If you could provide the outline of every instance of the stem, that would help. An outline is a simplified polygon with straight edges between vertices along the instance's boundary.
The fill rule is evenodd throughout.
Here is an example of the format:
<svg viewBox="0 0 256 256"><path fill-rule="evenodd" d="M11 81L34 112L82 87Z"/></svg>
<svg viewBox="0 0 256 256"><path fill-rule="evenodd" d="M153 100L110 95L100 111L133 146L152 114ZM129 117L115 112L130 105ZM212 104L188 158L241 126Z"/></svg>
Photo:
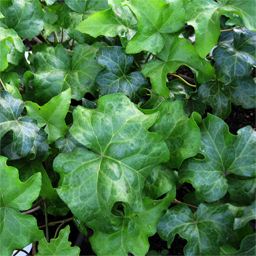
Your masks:
<svg viewBox="0 0 256 256"><path fill-rule="evenodd" d="M212 56L207 56L206 59L210 59L214 56L210 55Z"/></svg>
<svg viewBox="0 0 256 256"><path fill-rule="evenodd" d="M63 43L64 33L64 29L62 28L61 41L61 43Z"/></svg>
<svg viewBox="0 0 256 256"><path fill-rule="evenodd" d="M54 222L52 222L48 223L48 226L53 226L60 223L64 222L65 223L70 221L74 218L72 217L67 219ZM46 225L42 225L42 226L37 227L40 229L46 227Z"/></svg>
<svg viewBox="0 0 256 256"><path fill-rule="evenodd" d="M197 86L189 83L180 76L175 74L170 73L168 74L176 77L183 81L184 83L191 87L197 88L195 87Z"/></svg>
<svg viewBox="0 0 256 256"><path fill-rule="evenodd" d="M39 43L43 43L41 40L36 37L34 37L34 40Z"/></svg>
<svg viewBox="0 0 256 256"><path fill-rule="evenodd" d="M40 205L41 202L45 200L45 198L43 196L41 199L32 205L32 209L33 208L37 206Z"/></svg>
<svg viewBox="0 0 256 256"><path fill-rule="evenodd" d="M189 207L197 209L199 207L197 207L193 205L188 204L177 200L176 198L172 203L181 204L183 204L189 206Z"/></svg>
<svg viewBox="0 0 256 256"><path fill-rule="evenodd" d="M133 60L137 67L139 68L140 67L136 61L133 55Z"/></svg>
<svg viewBox="0 0 256 256"><path fill-rule="evenodd" d="M51 45L50 41L49 41L46 36L45 38L43 32L42 32L40 33L46 42L47 44Z"/></svg>
<svg viewBox="0 0 256 256"><path fill-rule="evenodd" d="M74 49L75 40L73 39L72 43L71 50L75 50Z"/></svg>
<svg viewBox="0 0 256 256"><path fill-rule="evenodd" d="M45 223L46 231L46 240L49 244L49 235L48 220L48 215L46 210L47 206L47 200L45 200L44 203L45 219Z"/></svg>
<svg viewBox="0 0 256 256"><path fill-rule="evenodd" d="M116 42L117 38L117 36L116 36L113 41L112 46L114 46Z"/></svg>
<svg viewBox="0 0 256 256"><path fill-rule="evenodd" d="M12 256L15 256L21 251L25 253L27 256L28 254L28 252L23 249L18 249L17 252Z"/></svg>
<svg viewBox="0 0 256 256"><path fill-rule="evenodd" d="M24 215L29 214L34 212L40 209L40 206L38 206L36 207L26 211L20 212Z"/></svg>
<svg viewBox="0 0 256 256"><path fill-rule="evenodd" d="M57 33L58 32L54 31L54 42L55 42L59 43L59 39L58 38Z"/></svg>
<svg viewBox="0 0 256 256"><path fill-rule="evenodd" d="M231 28L229 29L225 29L220 31L220 32L224 32L233 31L233 29Z"/></svg>
<svg viewBox="0 0 256 256"><path fill-rule="evenodd" d="M54 237L55 240L58 234L58 232L61 227L62 226L66 223L63 221L58 227L56 230Z"/></svg>
<svg viewBox="0 0 256 256"><path fill-rule="evenodd" d="M37 244L35 241L32 245L32 255L35 255L37 252L36 246Z"/></svg>
<svg viewBox="0 0 256 256"><path fill-rule="evenodd" d="M150 58L152 54L153 53L149 53L149 54L146 59L145 64L147 63Z"/></svg>
<svg viewBox="0 0 256 256"><path fill-rule="evenodd" d="M7 90L1 78L0 77L0 82L3 87L3 88L6 92Z"/></svg>

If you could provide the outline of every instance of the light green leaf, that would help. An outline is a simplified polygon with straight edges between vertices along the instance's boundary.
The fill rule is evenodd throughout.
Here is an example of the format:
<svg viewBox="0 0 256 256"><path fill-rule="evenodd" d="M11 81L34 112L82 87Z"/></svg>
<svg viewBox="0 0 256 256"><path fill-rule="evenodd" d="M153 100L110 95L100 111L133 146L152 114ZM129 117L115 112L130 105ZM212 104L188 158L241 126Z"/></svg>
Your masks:
<svg viewBox="0 0 256 256"><path fill-rule="evenodd" d="M184 255L219 255L221 245L228 241L228 237L232 231L233 216L226 205L216 204L207 205L203 204L200 204L194 216L191 210L185 205L178 205L168 210L167 212L158 224L157 231L161 238L167 241L168 246L170 246L176 234L178 234L188 242L184 248Z"/></svg>
<svg viewBox="0 0 256 256"><path fill-rule="evenodd" d="M85 222L89 221L96 217L109 216L112 208L115 202L122 202L133 210L139 212L144 210L141 195L145 180L154 166L160 163L168 161L169 157L169 152L167 147L162 138L158 135L147 131L149 127L153 124L157 116L157 114L147 116L141 113L133 103L123 94L111 94L103 97L99 99L97 109L86 109L82 107L77 107L73 113L74 122L70 130L70 134L80 143L90 149L90 151L82 148L75 148L72 153L60 154L55 158L53 166L55 171L59 173L61 177L57 191L61 198L69 207L75 216ZM72 200L75 196L76 200Z"/></svg>
<svg viewBox="0 0 256 256"><path fill-rule="evenodd" d="M158 53L163 49L164 45L164 39L162 35L164 33L171 33L176 32L182 28L185 24L185 12L182 1L178 0L174 0L166 3L161 0L132 0L126 3L136 16L138 21L138 31L128 44L126 48L126 53L131 54L138 53L144 50L150 52L154 55Z"/></svg>
<svg viewBox="0 0 256 256"><path fill-rule="evenodd" d="M227 126L223 120L209 114L207 116L199 126L201 131L201 147L199 153L205 158L191 158L184 161L179 171L179 175L183 182L187 182L192 183L196 190L196 198L209 202L213 202L222 198L226 193L228 189L228 183L229 175L234 174L243 178L250 178L255 177L256 159L254 156L255 152L256 132L249 126L240 129L237 136L230 134Z"/></svg>
<svg viewBox="0 0 256 256"><path fill-rule="evenodd" d="M69 106L71 102L71 91L72 90L68 89L57 96L52 98L49 102L42 106L39 105L30 101L26 102L27 115L35 119L37 123L40 128L45 126L45 131L48 135L48 143L50 144L55 141L60 137L64 137L68 129L68 128L65 122L65 118L69 109Z"/></svg>
<svg viewBox="0 0 256 256"><path fill-rule="evenodd" d="M219 18L222 14L227 13L235 13L239 15L243 20L247 29L252 31L256 31L256 23L255 8L252 7L256 5L254 0L243 0L239 1L235 0L218 0L219 4L211 0L195 0L188 4L186 10L186 16L187 24L193 26L195 30L196 38L196 50L203 59L216 44L218 40L220 33L220 23Z"/></svg>
<svg viewBox="0 0 256 256"><path fill-rule="evenodd" d="M251 220L256 219L256 199L250 206L246 207L241 217L237 218L235 218L234 227L234 229L238 229L244 226Z"/></svg>
<svg viewBox="0 0 256 256"><path fill-rule="evenodd" d="M70 255L75 256L79 256L80 250L80 248L76 246L71 247L71 242L68 241L69 234L70 232L70 228L68 224L64 229L60 230L60 232L58 238L49 240L51 241L48 244L45 237L39 241L38 250L38 254L37 252L36 256L46 256L50 255L63 256L65 255L70 256Z"/></svg>
<svg viewBox="0 0 256 256"><path fill-rule="evenodd" d="M154 235L156 232L157 225L159 221L164 214L170 203L174 198L174 194L170 193L162 200L153 200L145 197L143 201L145 210L142 212L133 212L128 209L124 208L125 214L124 216L118 209L114 212L117 216L111 218L111 220L107 220L103 218L99 218L87 223L94 231L94 235L90 239L93 250L97 255L113 255L124 256L131 252L134 255L145 255L149 249L148 237Z"/></svg>
<svg viewBox="0 0 256 256"><path fill-rule="evenodd" d="M148 82L143 76L140 72L134 72L128 73L131 67L133 62L133 57L125 54L125 48L116 46L112 47L101 47L97 54L97 59L98 63L104 67L105 69L100 72L99 73L96 78L96 82L98 86L99 93L99 97L109 94L118 93L122 93L129 97L132 101L136 103L139 101L139 97L138 92L141 87L146 87L148 84Z"/></svg>
<svg viewBox="0 0 256 256"><path fill-rule="evenodd" d="M197 79L199 83L203 83L215 77L214 70L209 62L199 57L193 46L189 42L189 41L183 38L180 38L176 35L164 35L164 46L161 52L157 55L159 59L149 61L142 70L142 74L146 77L150 77L150 80L152 84L152 88L160 95L168 99L169 97L169 90L166 86L166 79L168 73L174 73L181 65L185 65L196 71Z"/></svg>
<svg viewBox="0 0 256 256"><path fill-rule="evenodd" d="M190 120L185 113L183 107L183 103L180 101L176 101L172 102L168 101L163 101L156 109L152 110L141 110L145 113L154 113L159 112L159 117L152 127L151 126L150 131L158 134L162 136L167 145L170 152L170 159L168 165L172 168L179 168L183 161L187 158L194 156L198 153L201 143L201 137L200 130L197 125L192 114Z"/></svg>
<svg viewBox="0 0 256 256"><path fill-rule="evenodd" d="M61 92L71 88L71 97L77 100L81 100L87 91L94 95L95 94L94 83L95 78L101 68L95 59L98 48L84 44L76 46L72 55L72 59L71 60L62 46L58 45L54 48L50 47L42 52L38 52L35 56L34 62L36 71L34 75L33 91L39 104L43 104L50 100L51 98L60 94Z"/></svg>
<svg viewBox="0 0 256 256"><path fill-rule="evenodd" d="M36 124L35 120L26 116L21 118L20 115L23 110L25 103L18 99L13 98L9 92L4 91L0 91L0 139L9 132L13 132L14 152L20 157L26 157L29 153L33 146L35 139L37 138L39 129Z"/></svg>
<svg viewBox="0 0 256 256"><path fill-rule="evenodd" d="M1 185L0 194L0 241L1 239L0 247L1 255L11 255L14 249L22 249L30 243L35 242L44 236L43 231L39 231L36 219L30 215L22 215L20 211L28 210L32 205L33 201L35 201L39 195L41 187L41 174L38 173L32 176L27 182L23 183L18 178L18 169L6 165L7 158L0 156L0 187Z"/></svg>
<svg viewBox="0 0 256 256"><path fill-rule="evenodd" d="M51 33L55 31L60 33L60 28L59 24L55 24L58 19L58 15L56 14L56 10L50 7L45 7L44 10L44 15L43 19L44 23L44 36L45 38L51 34Z"/></svg>
<svg viewBox="0 0 256 256"><path fill-rule="evenodd" d="M255 81L250 77L245 78L240 78L233 80L230 84L226 85L220 81L214 80L209 81L205 83L200 86L198 91L199 99L206 104L212 106L213 110L213 114L223 119L227 118L231 111L231 102L237 105L241 105L243 108L247 109L256 108L256 100Z"/></svg>
<svg viewBox="0 0 256 256"><path fill-rule="evenodd" d="M4 15L5 17L1 19L7 26L9 28L13 28L17 32L20 37L25 38L32 38L38 35L42 31L43 27L43 13L41 5L39 1L29 0L9 0L6 4L6 0L0 0L0 10Z"/></svg>

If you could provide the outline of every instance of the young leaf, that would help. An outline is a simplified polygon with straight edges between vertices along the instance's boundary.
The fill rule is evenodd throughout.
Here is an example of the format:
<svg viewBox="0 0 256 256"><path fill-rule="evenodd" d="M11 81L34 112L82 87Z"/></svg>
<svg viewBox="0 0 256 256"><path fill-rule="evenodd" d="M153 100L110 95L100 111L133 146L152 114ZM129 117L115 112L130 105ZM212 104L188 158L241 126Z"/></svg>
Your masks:
<svg viewBox="0 0 256 256"><path fill-rule="evenodd" d="M161 0L150 0L146 1L142 0L132 0L126 3L129 7L135 14L137 18L138 22L138 31L128 44L126 48L126 53L131 54L138 53L144 50L150 52L154 55L158 53L163 49L164 45L164 39L162 34L167 33L171 33L176 32L180 29L185 25L185 13L182 1L176 0L166 3Z"/></svg>
<svg viewBox="0 0 256 256"><path fill-rule="evenodd" d="M32 205L33 201L38 198L41 187L41 174L39 173L32 176L27 182L23 183L18 178L18 169L6 165L7 158L0 156L0 231L0 250L2 255L11 255L14 249L22 249L30 243L35 242L44 236L43 231L39 231L35 218L30 215L22 215L20 211L28 210Z"/></svg>
<svg viewBox="0 0 256 256"><path fill-rule="evenodd" d="M255 12L254 8L251 7L255 5L255 0L243 0L239 1L235 0L219 0L217 4L215 1L209 0L195 0L188 4L186 8L186 16L187 24L193 26L195 30L196 38L196 50L200 56L200 57L204 58L216 44L218 40L220 33L220 24L219 17L224 13L230 13L230 12L238 14L243 20L248 30L256 31L256 19Z"/></svg>
<svg viewBox="0 0 256 256"><path fill-rule="evenodd" d="M159 117L152 127L151 126L150 131L158 134L162 136L168 147L170 152L170 159L168 165L172 168L179 168L183 161L187 158L194 156L198 153L201 143L201 137L200 130L197 125L194 119L195 113L191 116L190 120L185 113L183 107L183 103L180 101L176 101L172 102L168 101L163 101L156 109L152 110L141 110L145 113L154 113L159 112ZM201 116L198 118L201 119Z"/></svg>
<svg viewBox="0 0 256 256"><path fill-rule="evenodd" d="M64 255L71 256L69 255L75 256L79 256L80 250L80 248L76 246L71 247L71 242L68 241L68 237L70 232L70 228L68 224L64 229L61 229L58 238L49 240L51 241L48 244L44 236L39 242L38 248L38 252L35 256L45 256L49 255L64 256Z"/></svg>
<svg viewBox="0 0 256 256"><path fill-rule="evenodd" d="M49 47L44 51L37 53L34 60L36 71L34 75L33 90L39 104L43 104L50 100L51 98L60 94L61 92L71 88L71 97L79 101L83 98L85 93L88 92L95 95L94 82L96 76L101 69L100 65L96 61L95 59L98 48L84 44L76 46L72 55L72 61L62 46L58 44L55 48Z"/></svg>
<svg viewBox="0 0 256 256"><path fill-rule="evenodd" d="M198 91L199 99L206 104L212 106L213 110L213 114L223 119L227 118L231 111L231 102L237 105L241 105L244 109L256 108L256 100L255 81L250 77L245 77L247 78L235 79L229 84L227 85L219 81L215 80L208 81L200 86Z"/></svg>
<svg viewBox="0 0 256 256"><path fill-rule="evenodd" d="M86 224L94 230L94 235L90 239L94 252L98 255L128 255L128 253L132 253L134 255L145 255L149 249L148 237L154 235L156 232L157 224L164 214L170 203L174 198L174 194L170 193L162 200L154 200L147 198L143 199L145 211L141 212L133 212L125 208L125 215L122 215L117 209L115 212L118 216L112 217L110 221L103 218L96 219Z"/></svg>
<svg viewBox="0 0 256 256"><path fill-rule="evenodd" d="M71 89L68 89L57 96L52 98L49 102L42 106L39 105L30 101L26 101L26 107L28 116L34 118L37 122L40 128L45 126L45 131L48 135L48 143L50 144L55 141L60 137L64 137L66 133L68 128L65 122L65 118L68 111L71 100Z"/></svg>
<svg viewBox="0 0 256 256"><path fill-rule="evenodd" d="M13 28L17 32L20 37L25 38L32 38L37 36L42 31L43 27L43 13L41 5L39 1L29 0L22 0L24 1L16 0L9 0L8 2L5 0L0 0L0 10L5 17L1 19L8 28Z"/></svg>
<svg viewBox="0 0 256 256"><path fill-rule="evenodd" d="M196 190L196 198L209 202L213 202L223 197L227 193L228 185L229 175L234 174L239 176L242 178L251 178L255 177L256 158L254 156L255 149L256 133L252 128L248 126L239 130L237 136L230 134L227 126L224 121L212 115L208 114L206 119L204 119L201 125L199 125L201 132L201 147L199 153L203 155L204 159L195 158L191 158L184 161L179 171L179 175L183 182L188 182L192 183Z"/></svg>
<svg viewBox="0 0 256 256"><path fill-rule="evenodd" d="M143 69L142 73L145 77L149 77L152 84L152 88L160 95L168 99L169 97L169 90L166 86L166 77L168 73L172 73L176 71L181 65L185 65L196 71L198 83L202 83L214 78L215 77L213 68L209 62L199 57L195 50L194 46L191 45L188 40L172 35L163 35L164 41L164 46L161 52L157 55L159 59L157 60L152 60L147 63Z"/></svg>
<svg viewBox="0 0 256 256"><path fill-rule="evenodd" d="M188 242L184 249L184 255L219 255L220 251L220 246L226 242L231 231L234 218L226 205L218 204L214 204L210 205L200 204L194 216L191 210L185 205L178 205L168 210L167 212L158 224L157 231L161 238L167 241L168 246L170 246L176 234L178 234Z"/></svg>
<svg viewBox="0 0 256 256"><path fill-rule="evenodd" d="M139 111L133 103L123 94L112 94L100 98L97 109L86 109L82 107L77 107L73 113L74 123L70 130L70 134L80 143L90 149L90 151L82 148L77 148L71 153L61 154L56 157L53 164L54 170L58 172L61 177L57 191L61 198L69 207L75 216L86 222L96 217L109 216L112 208L115 202L123 202L135 211L139 212L144 210L141 197L141 192L144 186L145 180L154 166L160 163L168 161L169 157L169 152L167 147L162 138L158 135L147 131L149 127L153 124L158 114L155 114L146 116ZM72 200L75 196L76 200Z"/></svg>
<svg viewBox="0 0 256 256"><path fill-rule="evenodd" d="M109 94L118 93L122 93L129 97L132 101L136 103L139 101L139 97L138 92L141 87L145 87L149 84L140 72L136 72L128 73L131 66L133 62L133 57L125 54L125 48L116 46L114 47L101 47L97 54L97 59L98 63L104 67L105 69L100 72L99 73L96 78L96 82L99 88L99 97Z"/></svg>
<svg viewBox="0 0 256 256"><path fill-rule="evenodd" d="M26 157L30 151L33 146L34 142L38 135L39 128L36 124L36 120L28 117L20 117L20 115L23 110L25 103L18 99L13 98L9 92L4 91L0 91L0 139L6 134L11 131L13 132L13 140L14 146L13 148L16 154L20 157Z"/></svg>

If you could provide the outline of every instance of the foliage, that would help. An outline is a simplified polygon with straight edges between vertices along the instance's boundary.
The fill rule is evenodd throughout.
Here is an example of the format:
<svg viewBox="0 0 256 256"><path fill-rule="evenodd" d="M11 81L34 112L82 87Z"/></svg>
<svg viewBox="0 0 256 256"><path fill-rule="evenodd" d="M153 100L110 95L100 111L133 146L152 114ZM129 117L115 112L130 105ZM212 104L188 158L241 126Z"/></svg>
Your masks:
<svg viewBox="0 0 256 256"><path fill-rule="evenodd" d="M231 103L250 109L256 107L255 78L251 77L252 69L256 67L256 21L254 0L182 0L63 0L0 0L0 182L1 186L0 213L0 245L1 255L11 255L13 250L23 248L30 243L39 242L37 255L79 255L79 247L72 247L68 239L70 232L69 226L61 227L70 220L85 236L89 227L95 232L89 240L96 255L166 255L168 251L150 251L148 238L156 233L171 246L176 233L188 242L184 248L184 255L255 255L255 236L248 223L255 218L256 159L255 161L256 133L250 126L240 129L235 136L231 134L224 120L231 113ZM41 209L46 216L73 216L55 222L37 226L35 217L29 214ZM187 193L183 201L176 200L176 192L185 183L190 183L192 190ZM60 223L54 235L49 233L48 226ZM213 112L204 117L206 105L211 105ZM185 67L191 75L180 74L180 69ZM24 53L31 49L27 61Z"/></svg>

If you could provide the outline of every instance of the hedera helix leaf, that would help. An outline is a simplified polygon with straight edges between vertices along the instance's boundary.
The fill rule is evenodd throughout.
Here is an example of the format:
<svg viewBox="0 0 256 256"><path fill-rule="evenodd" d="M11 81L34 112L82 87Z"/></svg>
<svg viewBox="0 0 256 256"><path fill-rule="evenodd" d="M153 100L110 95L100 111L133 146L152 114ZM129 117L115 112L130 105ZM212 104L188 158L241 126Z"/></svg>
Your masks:
<svg viewBox="0 0 256 256"><path fill-rule="evenodd" d="M51 241L48 244L45 237L40 240L38 246L38 252L35 256L44 256L49 255L64 256L64 255L71 256L69 255L79 256L80 250L80 248L76 246L71 247L71 242L68 241L68 239L70 231L70 227L68 224L65 228L61 229L58 238L49 240Z"/></svg>
<svg viewBox="0 0 256 256"><path fill-rule="evenodd" d="M230 233L232 233L232 226L234 218L229 210L227 205L217 204L206 205L204 204L200 204L194 216L191 210L185 205L178 205L168 210L167 212L158 224L157 231L161 238L167 241L168 246L169 248L176 234L178 234L188 242L184 248L184 255L219 255L220 251L220 246L228 241Z"/></svg>
<svg viewBox="0 0 256 256"><path fill-rule="evenodd" d="M256 141L256 132L249 126L240 129L237 136L230 134L227 126L223 120L209 114L207 116L199 126L201 131L201 145L199 153L205 158L202 158L193 157L184 161L179 171L181 182L187 182L192 183L196 190L196 197L200 200L209 202L213 202L222 198L227 192L228 188L229 174L232 179L232 175L240 176L242 178L254 178L255 176L256 158L254 158ZM246 189L243 193L247 193Z"/></svg>
<svg viewBox="0 0 256 256"><path fill-rule="evenodd" d="M133 211L140 212L144 210L141 195L145 180L154 166L160 163L168 161L169 157L169 152L167 147L162 138L157 134L148 132L148 128L153 124L158 114L153 114L147 116L140 112L132 102L123 94L111 94L103 97L99 99L97 109L88 109L78 106L73 113L74 122L70 130L70 134L80 143L90 149L90 151L82 148L75 148L72 153L61 154L56 157L53 164L54 170L60 174L60 180L57 191L62 200L67 204L75 216L85 222L93 219L97 217L110 216L112 208L115 202L121 202L130 207Z"/></svg>
<svg viewBox="0 0 256 256"><path fill-rule="evenodd" d="M29 0L22 0L24 1L16 0L10 0L8 1L4 0L0 0L0 10L4 16L1 20L5 23L8 28L13 28L17 32L20 37L27 38L32 38L38 35L42 31L43 27L43 11L41 5L39 1Z"/></svg>
<svg viewBox="0 0 256 256"><path fill-rule="evenodd" d="M199 98L201 101L208 105L211 105L213 109L213 114L223 119L227 118L231 111L231 102L237 105L241 105L243 108L247 109L256 108L256 100L255 81L250 77L246 77L244 78L239 78L235 79L227 85L217 80L212 80L202 84L199 88L198 92Z"/></svg>
<svg viewBox="0 0 256 256"><path fill-rule="evenodd" d="M72 56L72 61L69 57L62 45L57 45L55 48L51 47L46 48L46 50L42 52L38 52L35 56L34 61L34 67L36 71L34 75L33 90L39 104L43 104L50 100L51 98L60 94L61 92L71 88L71 97L77 100L81 100L86 92L89 92L94 95L95 94L94 81L96 76L101 69L101 67L95 59L98 48L93 46L90 46L86 44L75 46ZM25 75L29 76L32 73L28 71Z"/></svg>
<svg viewBox="0 0 256 256"><path fill-rule="evenodd" d="M196 71L197 79L198 83L203 83L211 79L214 79L215 76L213 67L211 66L209 62L199 57L193 46L189 42L189 41L183 38L180 38L176 35L163 35L164 42L164 46L160 53L156 56L160 59L149 61L142 70L142 74L146 77L150 77L150 80L152 84L152 88L160 95L168 99L169 97L169 90L166 85L167 74L175 72L181 65L185 65Z"/></svg>
<svg viewBox="0 0 256 256"><path fill-rule="evenodd" d="M139 89L148 85L148 81L144 78L141 72L134 72L128 73L133 63L133 56L125 54L125 48L117 46L112 47L101 47L97 54L97 59L98 63L104 67L105 69L99 72L96 78L96 82L98 86L99 93L99 97L109 94L118 93L122 93L129 97L132 101L136 103L139 101L139 97L138 93Z"/></svg>
<svg viewBox="0 0 256 256"><path fill-rule="evenodd" d="M136 16L138 23L138 31L135 35L129 42L126 48L126 53L131 54L138 53L144 50L150 52L155 55L160 52L163 48L165 43L162 34L167 33L171 33L176 32L182 28L185 24L185 11L183 7L183 2L179 0L168 1L168 3L166 3L161 0L150 0L146 1L142 0L132 0L126 3Z"/></svg>
<svg viewBox="0 0 256 256"><path fill-rule="evenodd" d="M179 101L169 102L171 101L163 101L156 109L152 110L140 110L146 114L150 114L159 112L159 116L154 124L149 130L162 136L167 145L170 152L170 159L168 165L172 168L179 168L183 161L187 158L194 156L198 153L201 143L201 134L195 119L201 122L201 117L196 113L193 114L189 120L188 116L185 113L183 107L183 102Z"/></svg>
<svg viewBox="0 0 256 256"><path fill-rule="evenodd" d="M215 62L214 66L218 80L226 84L230 84L233 80L242 79L251 75L252 66L256 66L256 61L254 57L256 50L256 33L251 32L244 28L240 29L233 29L234 38L233 42L220 42L218 46L214 49L213 54L213 58Z"/></svg>
<svg viewBox="0 0 256 256"><path fill-rule="evenodd" d="M147 197L143 201L145 210L138 213L131 211L125 207L125 216L120 211L116 210L113 212L117 215L109 221L107 219L100 217L86 224L94 230L94 234L90 239L93 250L97 255L128 255L129 252L136 256L145 255L149 249L148 237L154 235L156 232L157 225L159 221L175 196L175 191L174 194L169 192L163 200L153 200Z"/></svg>
<svg viewBox="0 0 256 256"><path fill-rule="evenodd" d="M13 136L14 148L16 154L20 157L26 157L29 153L33 146L34 142L38 135L39 128L36 124L36 120L33 119L26 116L24 117L19 117L24 108L25 104L24 102L18 99L13 98L9 92L4 91L0 91L0 139L9 132L13 132Z"/></svg>
<svg viewBox="0 0 256 256"><path fill-rule="evenodd" d="M108 4L112 7L110 9L95 13L90 16L78 25L76 29L81 32L86 33L94 37L97 37L101 35L112 37L119 35L122 37L126 36L130 38L135 34L134 30L136 27L136 20L134 16L130 10L127 6L123 6L123 2L126 0L108 0Z"/></svg>
<svg viewBox="0 0 256 256"><path fill-rule="evenodd" d="M42 106L39 105L30 101L26 102L27 115L35 119L37 123L40 128L45 126L45 131L48 135L48 143L50 144L55 141L60 137L64 137L68 129L68 128L65 122L65 118L67 113L69 109L69 106L71 102L71 89L68 89L57 96L53 97L49 102Z"/></svg>
<svg viewBox="0 0 256 256"><path fill-rule="evenodd" d="M19 212L30 209L34 200L36 200L39 195L41 187L41 174L39 173L32 176L27 182L23 183L18 178L18 169L6 165L7 158L0 156L0 187L1 185L0 194L0 241L1 239L0 247L1 255L11 255L14 249L22 249L30 243L35 242L44 236L43 231L38 230L36 218L30 215L24 215Z"/></svg>
<svg viewBox="0 0 256 256"><path fill-rule="evenodd" d="M227 13L235 13L239 15L243 20L246 28L252 31L256 31L256 23L255 8L252 8L256 5L254 0L243 0L239 1L235 0L218 0L218 3L212 0L195 0L188 4L186 8L186 18L187 24L193 26L195 30L196 38L196 42L195 46L196 50L201 57L204 58L216 44L218 40L220 33L220 23L219 18L222 14Z"/></svg>

